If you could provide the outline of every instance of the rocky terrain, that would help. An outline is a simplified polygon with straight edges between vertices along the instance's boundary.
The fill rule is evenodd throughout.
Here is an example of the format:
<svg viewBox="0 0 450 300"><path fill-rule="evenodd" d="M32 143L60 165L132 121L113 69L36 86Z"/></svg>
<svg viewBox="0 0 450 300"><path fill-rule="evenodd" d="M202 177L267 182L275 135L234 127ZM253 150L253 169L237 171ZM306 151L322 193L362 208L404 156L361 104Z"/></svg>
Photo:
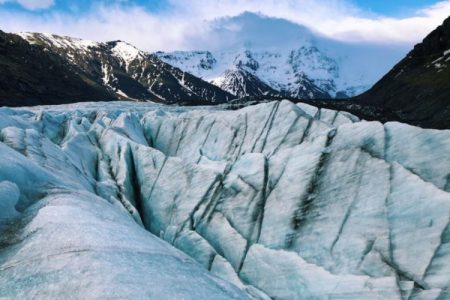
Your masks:
<svg viewBox="0 0 450 300"><path fill-rule="evenodd" d="M61 72L73 72L89 85L93 85L109 98L100 98L88 90L85 94L93 100L122 99L138 101L148 100L163 103L184 105L216 104L247 96L271 96L301 99L319 99L342 98L356 95L366 90L386 71L399 51L379 46L356 46L344 44L318 36L307 28L295 24L250 13L246 13L232 19L220 21L217 27L224 26L238 25L242 27L238 35L242 37L228 49L209 51L178 51L170 53L159 52L150 54L122 41L101 43L69 37L38 33L22 33L18 34L31 45L21 43L22 47L31 47L37 51L53 57L58 61ZM266 37L254 32L254 28L262 25L274 28L276 36L285 33L284 41L278 41L279 37ZM73 102L86 100L74 92L67 95ZM50 75L41 85L59 87L58 83L53 82ZM21 69L28 70L27 65L20 59ZM372 63L375 54L381 61L376 64ZM14 51L20 44L14 44L10 51ZM43 94L51 101L53 94ZM26 78L32 78L37 74L29 73ZM41 72L51 72L42 67ZM27 63L34 63L31 56ZM5 90L5 102L8 94ZM18 102L7 99L11 103ZM25 79L26 83L33 80ZM40 95L34 91L33 95ZM43 100L37 103L44 104Z"/></svg>
<svg viewBox="0 0 450 300"><path fill-rule="evenodd" d="M187 104L191 105L224 103L231 100L234 96L209 83L159 60L156 56L140 51L133 46L121 41L102 43L55 35L35 33L20 33L21 37L11 34L3 34L2 50L4 63L0 65L3 78L0 84L0 104L12 106L77 102L82 101L96 101L120 99L136 101L151 101L169 104Z"/></svg>
<svg viewBox="0 0 450 300"><path fill-rule="evenodd" d="M424 129L399 123L364 122L349 114L286 101L275 101L231 111L222 106L190 108L127 102L94 103L14 109L0 108L0 188L2 196L0 215L0 298L93 297L97 298L222 299L445 299L449 298L450 238L449 222L450 214L450 132ZM171 246L184 251L195 263Z"/></svg>
<svg viewBox="0 0 450 300"><path fill-rule="evenodd" d="M332 102L312 101L311 103L324 107L349 111L367 120L392 121L399 121L427 128L450 129L450 18L447 18L442 25L432 32L420 43L402 60L372 88L360 96L348 100Z"/></svg>
<svg viewBox="0 0 450 300"><path fill-rule="evenodd" d="M31 45L17 35L9 34L0 31L0 105L11 106L47 104L69 103L74 101L111 100L117 99L117 97L105 89L91 78L80 72L77 66L67 64L63 58L56 54L49 52L38 46Z"/></svg>
<svg viewBox="0 0 450 300"><path fill-rule="evenodd" d="M445 20L443 24L430 34L419 44L369 91L353 101L360 101L363 105L378 106L394 111L398 115L403 117L404 121L413 122L419 126L441 128L449 128L450 124L450 17Z"/></svg>

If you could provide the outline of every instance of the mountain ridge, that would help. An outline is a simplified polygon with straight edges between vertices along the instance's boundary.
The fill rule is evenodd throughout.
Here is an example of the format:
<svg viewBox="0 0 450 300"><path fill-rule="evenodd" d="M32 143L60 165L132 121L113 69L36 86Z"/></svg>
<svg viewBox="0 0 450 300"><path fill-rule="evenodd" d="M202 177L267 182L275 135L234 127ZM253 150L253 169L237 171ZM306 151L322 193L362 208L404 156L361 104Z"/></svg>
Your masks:
<svg viewBox="0 0 450 300"><path fill-rule="evenodd" d="M330 102L312 100L308 102L321 107L348 111L367 120L376 120L384 122L393 121L403 122L424 128L450 129L450 16L444 22L428 35L419 43L399 62L368 91L354 98Z"/></svg>
<svg viewBox="0 0 450 300"><path fill-rule="evenodd" d="M0 104L10 106L27 105L68 103L75 99L78 101L88 101L93 98L100 100L111 100L118 99L114 95L105 90L86 74L80 74L79 69L75 66L66 66L65 61L57 54L44 51L42 47L37 45L31 45L17 35L7 33L0 31ZM43 84L45 82L50 84Z"/></svg>
<svg viewBox="0 0 450 300"><path fill-rule="evenodd" d="M26 33L14 34L2 33L2 50L4 63L0 65L3 76L0 87L0 105L17 106L41 104L60 104L72 102L118 100L151 101L169 104L200 105L225 103L235 97L217 87L160 60L155 55L144 52L125 42L117 41L101 43L69 37L39 33ZM14 58L13 66L7 61ZM16 58L16 56L26 57L26 60ZM7 78L14 78L19 77L15 82ZM58 64L56 73L55 66L51 64ZM38 73L35 66L39 66Z"/></svg>
<svg viewBox="0 0 450 300"><path fill-rule="evenodd" d="M59 53L69 61L81 66L83 70L92 74L95 78L120 96L126 96L131 99L148 100L170 104L210 104L227 102L232 96L210 84L205 82L198 78L161 61L155 56L140 50L128 43L121 41L113 41L104 43L94 42L68 37L53 35L33 33L32 34L22 33L22 36L32 43L38 43L46 46Z"/></svg>
<svg viewBox="0 0 450 300"><path fill-rule="evenodd" d="M389 72L366 93L355 99L363 104L383 107L405 115L411 120L422 126L443 126L445 122L450 126L450 16L437 28L433 31L418 44Z"/></svg>
<svg viewBox="0 0 450 300"><path fill-rule="evenodd" d="M254 85L255 78L259 79L261 89L265 90L267 85L281 96L308 99L320 98L325 99L351 97L366 91L400 59L407 52L388 45L366 44L357 45L333 40L312 31L307 27L281 19L274 18L254 13L247 12L237 16L219 19L214 21L209 32L205 33L205 39L212 40L207 44L213 46L203 46L203 40L196 42L202 50L163 52L155 52L161 59L220 87L240 97L257 95L243 94L247 81L242 82L240 87L223 84L231 73L239 73L240 77L247 78L250 86Z"/></svg>

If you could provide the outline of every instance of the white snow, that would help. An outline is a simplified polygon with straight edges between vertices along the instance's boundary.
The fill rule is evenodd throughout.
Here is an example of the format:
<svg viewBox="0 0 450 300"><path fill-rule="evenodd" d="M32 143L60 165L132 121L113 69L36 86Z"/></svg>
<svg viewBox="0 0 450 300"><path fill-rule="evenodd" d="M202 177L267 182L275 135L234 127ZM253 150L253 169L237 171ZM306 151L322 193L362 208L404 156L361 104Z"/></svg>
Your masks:
<svg viewBox="0 0 450 300"><path fill-rule="evenodd" d="M100 46L102 44L100 43L88 40L76 38L65 36L60 36L52 34L46 33L36 33L22 32L17 34L32 44L42 44L47 47L56 47L54 48L65 50L68 58L71 62L76 64L77 62L75 58L78 56L88 53L93 49Z"/></svg>
<svg viewBox="0 0 450 300"><path fill-rule="evenodd" d="M119 41L118 41L111 50L115 56L121 58L125 64L127 70L130 63L137 59L142 58L143 58L144 54L145 53L141 51L135 47L125 42Z"/></svg>
<svg viewBox="0 0 450 300"><path fill-rule="evenodd" d="M102 64L102 70L103 76L102 80L105 85L109 86L111 77L112 77L111 71L110 69L111 67L105 64Z"/></svg>
<svg viewBox="0 0 450 300"><path fill-rule="evenodd" d="M179 107L145 103L115 102L0 109L0 209L0 298L55 298L63 296L81 298L232 299L404 299L410 296L447 299L450 285L450 180L450 131L423 129L399 123L365 122L347 113L283 101L266 103L228 111L225 106L209 107ZM225 283L212 273L231 283Z"/></svg>
<svg viewBox="0 0 450 300"><path fill-rule="evenodd" d="M447 68L447 66L446 62L449 62L450 60L450 49L445 51L444 51L442 56L433 61L430 65L433 65L438 71L439 72L443 71L443 69Z"/></svg>
<svg viewBox="0 0 450 300"><path fill-rule="evenodd" d="M346 91L351 95L359 94L369 88L377 78L375 76L367 77L360 71L350 70L345 66L350 62L337 58L332 58L326 55L316 48L310 45L298 45L299 48L272 50L238 50L234 52L208 51L157 53L161 59L185 71L193 74L220 87L224 87L224 82L225 73L234 70L240 62L244 65L243 69L252 73L275 90L292 92L299 89L299 77L306 75L310 79L320 88L335 96L338 91ZM253 70L245 66L246 61L242 59L244 53L248 53L258 65L257 69ZM215 63L209 67L202 67L208 58L214 59Z"/></svg>
<svg viewBox="0 0 450 300"><path fill-rule="evenodd" d="M128 97L123 91L119 90L117 90L116 93L121 96L128 98Z"/></svg>
<svg viewBox="0 0 450 300"><path fill-rule="evenodd" d="M245 13L235 17L216 20L208 33L208 41L215 41L216 46L204 51L188 51L160 52L156 53L161 59L181 69L222 87L224 75L238 67L250 72L274 89L293 92L301 88L300 79L305 76L313 81L316 85L334 96L341 91L351 96L361 93L369 88L386 73L399 60L406 54L407 49L400 49L377 45L353 45L327 39L299 25L280 19L276 19L250 13Z"/></svg>
<svg viewBox="0 0 450 300"><path fill-rule="evenodd" d="M27 32L18 32L17 35L18 35L29 42L29 43L34 44L37 42L34 40L33 39L33 33Z"/></svg>
<svg viewBox="0 0 450 300"><path fill-rule="evenodd" d="M17 34L26 40L30 41L35 43L41 39L43 39L50 44L58 48L77 50L81 50L88 51L92 47L98 47L100 43L95 42L90 40L76 38L65 36L60 36L52 34L46 33L40 33L38 34L26 32L21 32Z"/></svg>

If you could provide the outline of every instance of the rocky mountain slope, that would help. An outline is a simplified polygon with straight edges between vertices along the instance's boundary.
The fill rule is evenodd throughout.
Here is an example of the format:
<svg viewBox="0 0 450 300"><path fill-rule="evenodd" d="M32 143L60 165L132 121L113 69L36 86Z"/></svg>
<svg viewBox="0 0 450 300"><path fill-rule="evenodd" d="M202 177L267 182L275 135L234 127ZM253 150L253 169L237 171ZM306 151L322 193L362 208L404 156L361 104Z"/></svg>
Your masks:
<svg viewBox="0 0 450 300"><path fill-rule="evenodd" d="M112 94L102 87L102 85L95 82L92 77L88 76L79 70L77 66L71 65L67 65L66 61L58 55L51 52L45 51L41 46L31 45L17 35L5 33L0 31L0 105L12 106L46 104L67 103L75 100L80 101L104 100L118 99Z"/></svg>
<svg viewBox="0 0 450 300"><path fill-rule="evenodd" d="M376 106L391 110L402 116L405 121L413 122L420 126L442 128L450 128L450 16L444 23L431 33L419 44L369 91L355 100L365 105Z"/></svg>
<svg viewBox="0 0 450 300"><path fill-rule="evenodd" d="M212 30L207 36L208 43L216 46L206 51L179 51L166 53L162 52L156 53L161 59L181 69L204 79L239 97L271 95L307 99L343 98L357 95L368 89L404 55L403 49L384 45L354 45L328 39L313 32L307 28L282 19L271 18L252 13L245 13L236 17L216 20L211 26ZM200 45L205 44L199 40Z"/></svg>
<svg viewBox="0 0 450 300"><path fill-rule="evenodd" d="M431 33L388 73L367 92L357 97L343 101L326 102L322 101L311 101L310 103L323 107L348 111L368 120L391 121L399 121L426 128L450 129L450 16L444 23Z"/></svg>
<svg viewBox="0 0 450 300"><path fill-rule="evenodd" d="M91 74L96 80L118 95L129 99L148 100L159 102L196 105L201 104L217 104L229 101L233 96L214 86L192 75L161 61L155 56L139 50L133 46L121 41L117 41L106 43L98 43L67 37L35 33L31 34L23 33L22 36L31 43L36 43L44 46L54 52L58 53L70 63L77 65L87 73Z"/></svg>
<svg viewBox="0 0 450 300"><path fill-rule="evenodd" d="M144 101L148 100L157 102L195 105L202 104L215 104L227 102L234 96L194 76L163 62L155 56L141 51L126 43L119 41L104 43L98 43L74 38L38 33L20 33L21 37L30 43L28 44L17 36L8 35L3 44L5 61L15 59L15 65L3 64L7 72L2 72L5 79L1 81L1 93L4 105L9 105L13 106L31 104L62 103L82 101L123 99ZM6 76L19 77L17 85L11 85ZM39 55L28 55L27 49L31 49ZM49 59L40 61L40 57L52 57L51 66ZM25 101L29 97L39 99L33 102ZM67 86L61 82L60 78L66 79ZM82 80L87 87L83 89ZM54 90L53 94L45 89ZM39 72L34 68L39 65ZM17 42L9 43L11 39Z"/></svg>
<svg viewBox="0 0 450 300"><path fill-rule="evenodd" d="M0 88L1 105L18 105L74 102L78 101L126 99L131 100L147 100L170 104L191 105L218 104L246 96L259 97L280 97L300 99L316 99L345 98L363 92L391 66L402 50L384 45L352 45L328 39L312 32L308 28L280 19L275 19L252 13L245 13L235 17L216 20L204 37L218 46L210 51L195 51L151 54L144 52L125 42L119 41L100 43L68 37L36 33L23 33L19 35L31 45L20 42L11 44L3 43L5 57L2 71L3 77ZM17 36L7 35L4 41L20 40ZM61 84L56 78L65 78L65 85ZM39 54L29 55L28 48ZM39 61L41 57L53 57L46 60ZM7 78L15 78L9 85ZM14 59L14 65L5 62ZM54 71L55 64L60 66ZM42 80L37 82L41 73Z"/></svg>
<svg viewBox="0 0 450 300"><path fill-rule="evenodd" d="M21 109L0 108L0 189L3 196L0 201L0 298L46 298L64 295L81 298L87 295L97 298L222 299L448 299L450 287L450 180L450 132L424 129L398 123L361 122L351 114L285 101L276 101L229 112L221 106L189 108L126 102L94 103ZM207 274L206 270L234 284L236 289ZM171 244L196 260L197 265L167 244ZM156 235L167 242L158 241Z"/></svg>

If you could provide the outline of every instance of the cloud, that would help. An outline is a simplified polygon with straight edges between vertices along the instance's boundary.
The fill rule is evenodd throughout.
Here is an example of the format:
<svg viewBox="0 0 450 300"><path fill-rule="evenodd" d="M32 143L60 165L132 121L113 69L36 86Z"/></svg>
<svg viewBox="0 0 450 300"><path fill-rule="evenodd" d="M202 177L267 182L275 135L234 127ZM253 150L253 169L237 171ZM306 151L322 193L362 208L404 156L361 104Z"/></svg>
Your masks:
<svg viewBox="0 0 450 300"><path fill-rule="evenodd" d="M341 0L323 0L319 1L315 0L218 0L214 1L204 0L192 0L188 1L176 0L168 0L174 10L179 14L192 15L200 17L203 19L212 19L227 16L235 16L246 11L257 12L269 16L283 18L302 23L306 20L315 19L315 24L319 20L315 17L322 16L332 17L330 16L352 15L360 13L360 9L347 1Z"/></svg>
<svg viewBox="0 0 450 300"><path fill-rule="evenodd" d="M399 18L390 18L363 11L358 7L351 4L351 2L340 0L256 0L219 0L215 1L205 0L193 0L189 1L169 0L173 7L179 14L194 15L204 19L209 19L237 15L245 11L256 11L268 16L283 18L301 24L332 38L349 41L362 41L384 43L414 43L419 41L428 33L442 23L445 18L449 16L450 8L450 0L442 1L424 9L419 10L409 17Z"/></svg>
<svg viewBox="0 0 450 300"><path fill-rule="evenodd" d="M413 44L419 41L428 33L440 24L447 17L450 10L450 0L440 2L405 18L391 18L370 14L344 0L214 0L167 0L166 9L153 12L142 6L135 5L128 1L94 5L87 11L81 14L53 11L43 14L35 14L31 12L22 12L0 11L0 28L12 32L25 31L48 32L85 38L100 41L123 39L145 50L205 49L209 47L207 39L202 38L210 33L211 24L218 18L238 15L246 11L258 12L268 16L286 19L299 24L303 24L328 37L352 42L393 43ZM37 1L27 0L19 0L22 4L26 1L29 8L33 7L32 3L46 3L51 6L52 0ZM201 40L202 44L197 43Z"/></svg>
<svg viewBox="0 0 450 300"><path fill-rule="evenodd" d="M31 13L23 12L0 11L0 29L10 32L19 32L23 31L52 33L61 35L65 35L98 41L123 40L131 43L142 49L149 50L155 50L184 49L188 46L190 37L197 34L201 28L196 22L191 24L188 20L176 19L172 16L165 17L147 12L144 8L136 6L124 7L117 5L109 6L97 5L87 13L81 16L60 12L54 12L43 15L35 15Z"/></svg>
<svg viewBox="0 0 450 300"><path fill-rule="evenodd" d="M0 4L7 3L7 2L16 3L27 9L31 10L35 10L46 9L54 5L54 0L0 0Z"/></svg>
<svg viewBox="0 0 450 300"><path fill-rule="evenodd" d="M315 28L323 33L332 32L332 36L341 40L354 41L374 41L386 43L415 43L423 39L429 33L443 22L449 16L450 8L450 1L443 1L425 9L417 11L416 14L410 17L398 19L383 17L367 18L359 16L345 16L339 20L335 19L325 19Z"/></svg>

